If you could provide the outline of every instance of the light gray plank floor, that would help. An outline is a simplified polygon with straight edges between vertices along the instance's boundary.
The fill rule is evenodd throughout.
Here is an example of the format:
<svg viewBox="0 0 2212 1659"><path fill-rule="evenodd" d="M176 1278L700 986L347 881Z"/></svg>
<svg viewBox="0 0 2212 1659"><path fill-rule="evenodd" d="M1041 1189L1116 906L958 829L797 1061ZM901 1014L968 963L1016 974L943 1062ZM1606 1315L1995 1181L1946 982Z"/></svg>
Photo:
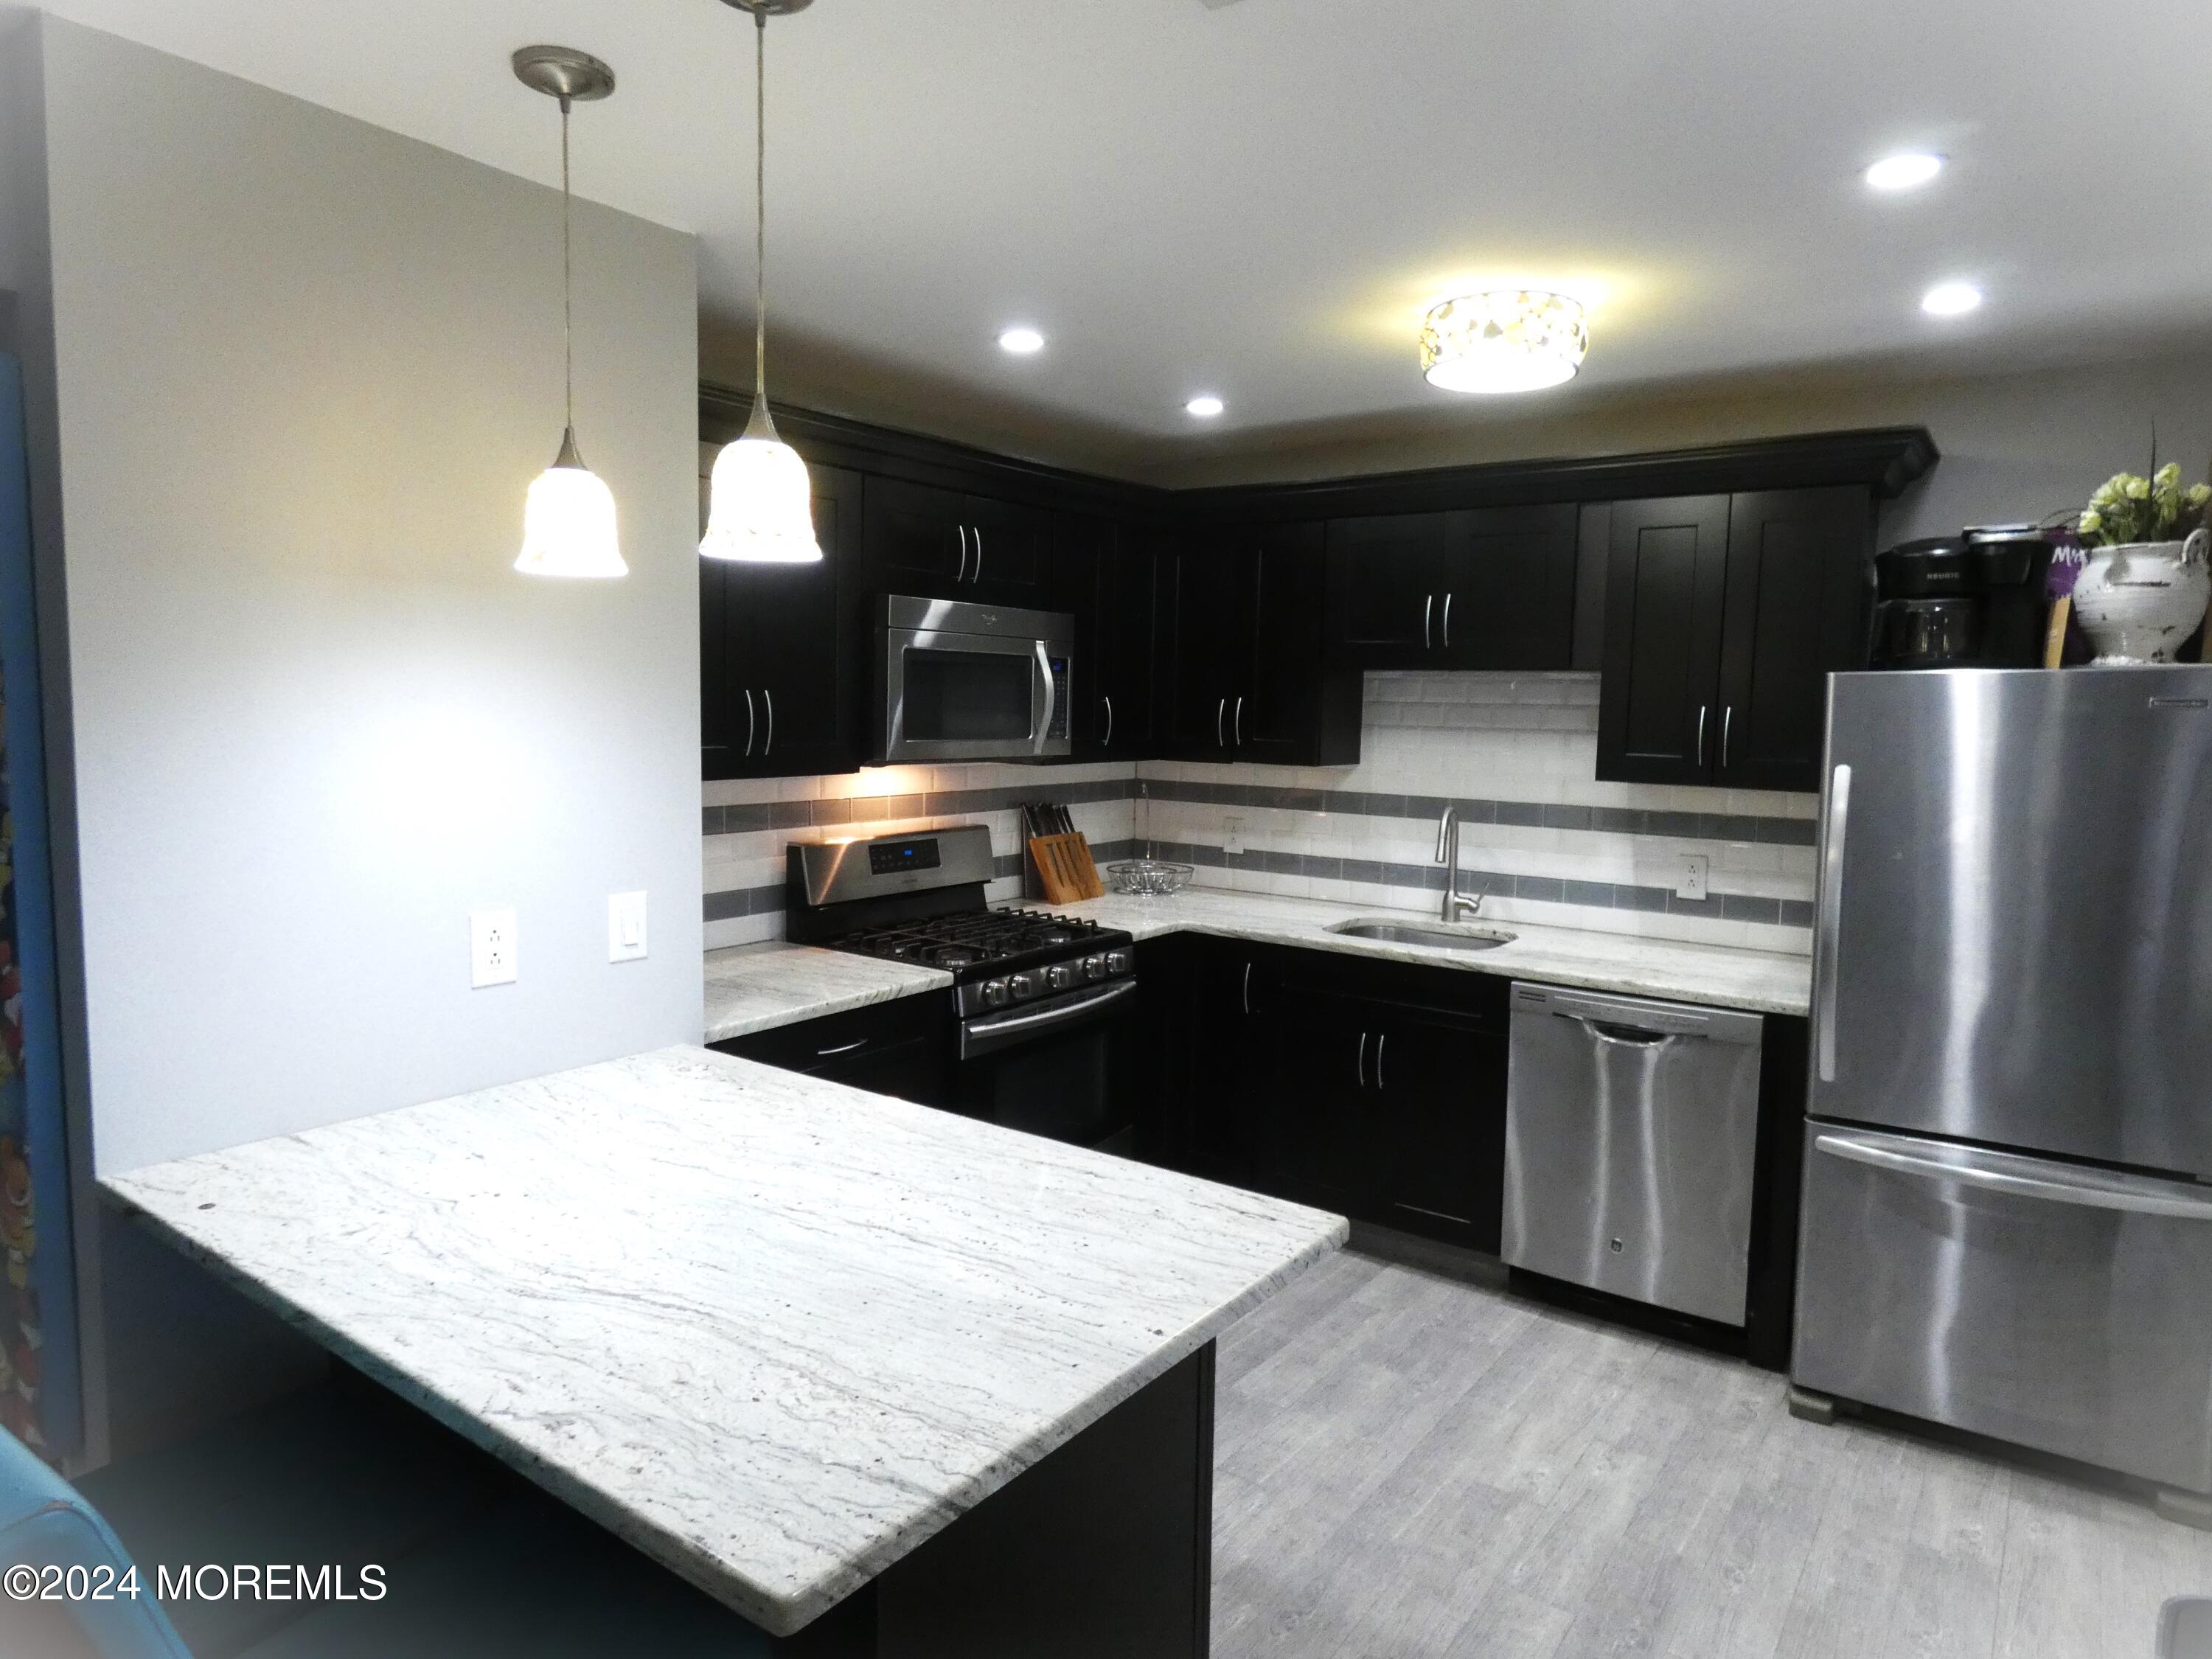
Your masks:
<svg viewBox="0 0 2212 1659"><path fill-rule="evenodd" d="M1632 1655L1674 1659L2151 1659L2160 1605L2173 1594L2212 1594L2212 1538L2161 1521L2130 1496L1861 1421L1820 1428L1788 1417L1780 1376L1537 1305L1494 1290L1348 1251L1312 1272L1224 1336L1219 1345L1213 1634L1218 1659L1279 1655L1295 1659L1579 1659Z"/></svg>

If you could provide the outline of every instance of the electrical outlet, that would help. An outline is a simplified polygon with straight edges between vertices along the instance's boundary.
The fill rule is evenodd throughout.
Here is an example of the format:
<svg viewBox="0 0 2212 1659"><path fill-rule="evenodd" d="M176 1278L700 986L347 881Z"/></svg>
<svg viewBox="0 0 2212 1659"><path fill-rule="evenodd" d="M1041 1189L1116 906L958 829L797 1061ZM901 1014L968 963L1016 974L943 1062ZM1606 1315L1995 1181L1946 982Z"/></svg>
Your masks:
<svg viewBox="0 0 2212 1659"><path fill-rule="evenodd" d="M511 909L473 912L471 915L471 958L472 989L514 982L517 978L517 913Z"/></svg>
<svg viewBox="0 0 2212 1659"><path fill-rule="evenodd" d="M641 959L647 956L647 893L642 890L608 896L608 961L617 963Z"/></svg>
<svg viewBox="0 0 2212 1659"><path fill-rule="evenodd" d="M1243 832L1243 822L1242 817L1230 816L1224 820L1224 854L1231 856L1239 856L1245 849Z"/></svg>
<svg viewBox="0 0 2212 1659"><path fill-rule="evenodd" d="M1680 898L1702 901L1708 896L1710 855L1700 854L1688 854L1681 856L1678 868L1675 894Z"/></svg>

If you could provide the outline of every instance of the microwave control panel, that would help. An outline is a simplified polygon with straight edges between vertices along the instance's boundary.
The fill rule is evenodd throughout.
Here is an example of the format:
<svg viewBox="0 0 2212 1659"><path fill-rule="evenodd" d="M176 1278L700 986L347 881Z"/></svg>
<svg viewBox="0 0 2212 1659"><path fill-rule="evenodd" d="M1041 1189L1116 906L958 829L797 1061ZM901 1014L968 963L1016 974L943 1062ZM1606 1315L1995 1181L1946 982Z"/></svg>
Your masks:
<svg viewBox="0 0 2212 1659"><path fill-rule="evenodd" d="M1068 661L1065 657L1050 657L1048 660L1054 696L1052 716L1045 736L1048 740L1065 740L1068 737L1070 726L1069 714L1070 706Z"/></svg>

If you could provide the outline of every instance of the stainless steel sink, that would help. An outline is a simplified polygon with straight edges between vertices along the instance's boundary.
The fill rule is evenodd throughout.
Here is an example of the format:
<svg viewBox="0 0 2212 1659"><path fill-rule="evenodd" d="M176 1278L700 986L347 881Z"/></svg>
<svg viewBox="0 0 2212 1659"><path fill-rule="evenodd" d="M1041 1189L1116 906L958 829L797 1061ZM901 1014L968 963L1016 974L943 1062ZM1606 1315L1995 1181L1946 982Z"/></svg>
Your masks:
<svg viewBox="0 0 2212 1659"><path fill-rule="evenodd" d="M1518 936L1515 933L1447 925L1365 918L1335 924L1326 930L1344 936L1390 943L1461 951L1485 951L1510 943Z"/></svg>

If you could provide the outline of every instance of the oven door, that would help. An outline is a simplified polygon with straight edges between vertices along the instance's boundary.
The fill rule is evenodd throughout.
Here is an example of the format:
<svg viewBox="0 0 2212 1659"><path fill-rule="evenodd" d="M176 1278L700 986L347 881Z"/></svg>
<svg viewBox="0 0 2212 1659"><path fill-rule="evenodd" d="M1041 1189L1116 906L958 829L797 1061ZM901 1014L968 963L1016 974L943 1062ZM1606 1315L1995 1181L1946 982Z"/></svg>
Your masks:
<svg viewBox="0 0 2212 1659"><path fill-rule="evenodd" d="M1125 1047L1138 986L1133 979L1082 989L1016 1012L981 1016L962 1022L959 1048L959 1108L969 1115L1073 1144L1127 1156L1134 1151L1135 1135L1127 1085L1130 1065Z"/></svg>
<svg viewBox="0 0 2212 1659"><path fill-rule="evenodd" d="M1067 727L1069 653L1066 645L1042 639L913 628L882 629L884 704L882 758L888 763L936 763L993 759L1032 759L1065 756L1072 752Z"/></svg>

